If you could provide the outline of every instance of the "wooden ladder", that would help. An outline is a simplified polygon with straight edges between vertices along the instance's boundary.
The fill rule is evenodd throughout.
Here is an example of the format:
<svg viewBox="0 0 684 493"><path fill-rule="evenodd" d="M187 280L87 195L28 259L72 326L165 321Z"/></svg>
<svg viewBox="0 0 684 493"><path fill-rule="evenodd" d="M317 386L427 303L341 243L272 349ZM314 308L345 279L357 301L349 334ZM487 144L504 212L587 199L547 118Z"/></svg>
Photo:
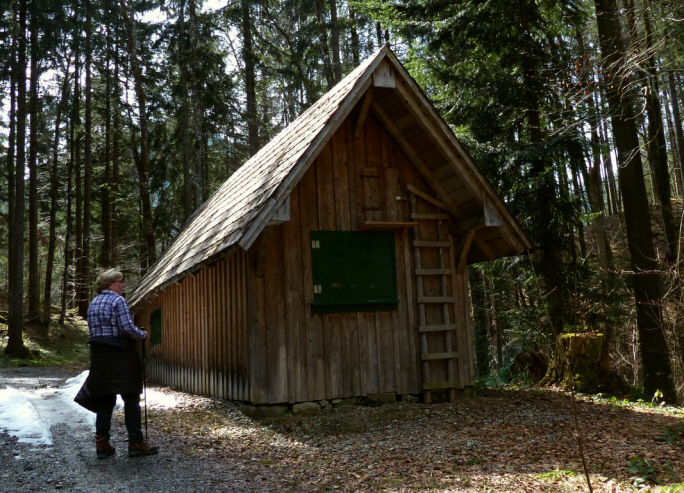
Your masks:
<svg viewBox="0 0 684 493"><path fill-rule="evenodd" d="M420 213L417 209L417 197L443 208L442 203L412 187L409 193L411 221L430 220L436 221L437 231L437 239L424 240L420 238L420 227L416 225L413 229L413 246L418 312L418 329L420 337L424 401L429 404L432 400L432 391L448 391L451 403L456 399L456 390L463 387L458 376L457 369L459 354L455 346L457 325L451 321L449 306L453 306L456 315L456 301L453 282L449 294L447 278L455 274L454 258L452 254L453 245L448 235L444 238L443 223L450 221L451 217L448 213ZM422 253L423 249L438 249L439 267L423 268ZM426 276L438 277L440 281L440 296L426 296L424 282ZM442 323L426 323L426 305L441 305ZM446 363L446 380L434 380L431 376L431 366L440 362ZM440 346L444 349L437 352L430 352L429 336L433 346Z"/></svg>

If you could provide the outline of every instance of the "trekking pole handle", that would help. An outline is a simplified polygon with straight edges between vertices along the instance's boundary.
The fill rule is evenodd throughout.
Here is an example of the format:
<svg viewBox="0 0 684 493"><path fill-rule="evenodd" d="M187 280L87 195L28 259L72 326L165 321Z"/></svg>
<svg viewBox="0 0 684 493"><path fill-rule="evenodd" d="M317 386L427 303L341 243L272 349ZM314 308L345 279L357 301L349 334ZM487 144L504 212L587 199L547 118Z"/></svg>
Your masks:
<svg viewBox="0 0 684 493"><path fill-rule="evenodd" d="M143 362L146 358L146 348L147 336L145 339L141 341L141 350ZM140 330L145 331L145 327L140 327Z"/></svg>

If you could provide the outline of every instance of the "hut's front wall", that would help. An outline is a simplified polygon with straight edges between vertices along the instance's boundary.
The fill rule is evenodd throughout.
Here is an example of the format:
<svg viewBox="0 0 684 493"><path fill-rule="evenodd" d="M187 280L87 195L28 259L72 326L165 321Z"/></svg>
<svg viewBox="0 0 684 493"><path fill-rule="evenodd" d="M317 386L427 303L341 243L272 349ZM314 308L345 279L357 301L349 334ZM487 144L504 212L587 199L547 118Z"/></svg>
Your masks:
<svg viewBox="0 0 684 493"><path fill-rule="evenodd" d="M195 393L233 400L249 400L247 325L248 315L246 253L238 249L212 265L199 270L195 275L188 275L181 281L168 287L136 314L136 323L146 327L151 336L153 319L161 316L160 342L150 341L146 366L147 373L152 381Z"/></svg>
<svg viewBox="0 0 684 493"><path fill-rule="evenodd" d="M461 388L474 384L470 330L467 272L443 277L415 277L416 261L422 269L454 268L454 248L460 240L449 235L449 220L418 219L419 227L399 227L395 229L396 272L399 303L396 311L320 314L312 313L311 305L314 300L310 232L316 230L336 230L353 231L367 227L371 223L407 223L412 221L407 185L412 185L430 195L435 196L409 160L374 116L370 114L359 137L354 137L354 116L346 119L290 194L290 220L281 224L268 226L248 253L250 305L250 400L255 403L283 403L363 396L376 393L418 394L423 392L423 380L458 381ZM419 236L421 240L448 241L453 247L442 251L423 249L419 260L412 240ZM460 354L451 370L446 361L421 361L421 353L456 351ZM458 329L446 335L442 332L419 334L418 325L437 325L445 323L457 324ZM418 289L426 297L454 296L454 303L417 305ZM414 198L413 211L429 215L445 212L424 200Z"/></svg>

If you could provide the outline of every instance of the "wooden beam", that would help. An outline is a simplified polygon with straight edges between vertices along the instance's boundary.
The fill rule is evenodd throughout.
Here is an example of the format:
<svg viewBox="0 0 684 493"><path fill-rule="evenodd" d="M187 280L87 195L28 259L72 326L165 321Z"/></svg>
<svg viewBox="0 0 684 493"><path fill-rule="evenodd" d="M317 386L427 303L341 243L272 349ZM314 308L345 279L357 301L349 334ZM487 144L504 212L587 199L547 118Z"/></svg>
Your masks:
<svg viewBox="0 0 684 493"><path fill-rule="evenodd" d="M414 94L417 101L412 107L412 113L416 112L414 108L424 109L424 111L433 117L437 125L443 130L443 134L466 164L475 178L488 196L500 200L502 214L506 217L511 229L515 232L515 236L511 235L512 244L521 246L525 250L533 246L522 227L506 207L502 200L497 196L496 192L489 182L485 179L471 157L456 137L417 84L408 74L405 68L400 63L394 54L390 53L387 58L396 64L396 70L399 74L397 88L405 97L407 91Z"/></svg>
<svg viewBox="0 0 684 493"><path fill-rule="evenodd" d="M411 184L407 184L407 190L412 193L413 193L424 200L448 212L448 210L446 206L443 202L438 199L434 198L426 193L420 190Z"/></svg>
<svg viewBox="0 0 684 493"><path fill-rule="evenodd" d="M465 237L461 242L460 250L458 253L458 258L456 270L457 273L461 273L467 264L467 258L473 238L475 234L475 229L468 231Z"/></svg>
<svg viewBox="0 0 684 493"><path fill-rule="evenodd" d="M452 234L457 235L472 229L478 229L486 227L498 227L504 225L501 217L488 199L484 198L484 206L478 215L459 221L452 229Z"/></svg>
<svg viewBox="0 0 684 493"><path fill-rule="evenodd" d="M357 225L357 230L369 230L392 229L396 229L410 227L418 226L420 224L417 222L364 222Z"/></svg>
<svg viewBox="0 0 684 493"><path fill-rule="evenodd" d="M366 92L362 105L361 110L356 123L354 133L354 138L358 138L360 135L362 130L369 110L373 99L374 88L370 87Z"/></svg>
<svg viewBox="0 0 684 493"><path fill-rule="evenodd" d="M451 130L443 124L442 118L437 113L428 116L423 108L424 105L430 114L432 113L429 102L426 104L422 104L415 99L420 96L412 89L407 89L402 83L398 83L397 89L406 106L413 115L417 122L436 145L436 146L452 165L453 170L461 177L463 182L472 194L477 197L481 196L481 191L483 187L482 183L474 178L469 169L464 169L466 163L463 154L457 146L455 146L450 137Z"/></svg>
<svg viewBox="0 0 684 493"><path fill-rule="evenodd" d="M488 260L492 260L497 257L496 256L489 246L487 246L486 242L481 239L482 238L476 237L474 241L475 241L477 245L483 252Z"/></svg>
<svg viewBox="0 0 684 493"><path fill-rule="evenodd" d="M379 104L373 103L372 108L373 112L385 126L388 131L399 145L399 146L434 191L442 198L447 209L453 216L457 217L458 208L450 196L437 180L435 180L426 164L419 158L414 149L407 141L403 135L402 131L398 129L392 120L385 112Z"/></svg>
<svg viewBox="0 0 684 493"><path fill-rule="evenodd" d="M485 196L483 199L483 205L485 221L487 226L499 226L503 225L503 221L492 201Z"/></svg>

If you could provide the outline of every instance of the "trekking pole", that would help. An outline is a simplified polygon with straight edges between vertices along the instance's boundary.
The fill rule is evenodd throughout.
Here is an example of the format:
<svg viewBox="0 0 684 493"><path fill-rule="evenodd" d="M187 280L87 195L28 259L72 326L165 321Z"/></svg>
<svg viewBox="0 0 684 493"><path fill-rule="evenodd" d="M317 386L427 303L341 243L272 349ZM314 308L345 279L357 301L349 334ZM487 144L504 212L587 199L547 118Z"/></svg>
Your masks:
<svg viewBox="0 0 684 493"><path fill-rule="evenodd" d="M143 385L144 407L145 429L145 442L148 443L148 420L147 409L146 386L146 339L141 341L142 351L142 358L143 380ZM144 330L144 327L141 327L141 330Z"/></svg>

